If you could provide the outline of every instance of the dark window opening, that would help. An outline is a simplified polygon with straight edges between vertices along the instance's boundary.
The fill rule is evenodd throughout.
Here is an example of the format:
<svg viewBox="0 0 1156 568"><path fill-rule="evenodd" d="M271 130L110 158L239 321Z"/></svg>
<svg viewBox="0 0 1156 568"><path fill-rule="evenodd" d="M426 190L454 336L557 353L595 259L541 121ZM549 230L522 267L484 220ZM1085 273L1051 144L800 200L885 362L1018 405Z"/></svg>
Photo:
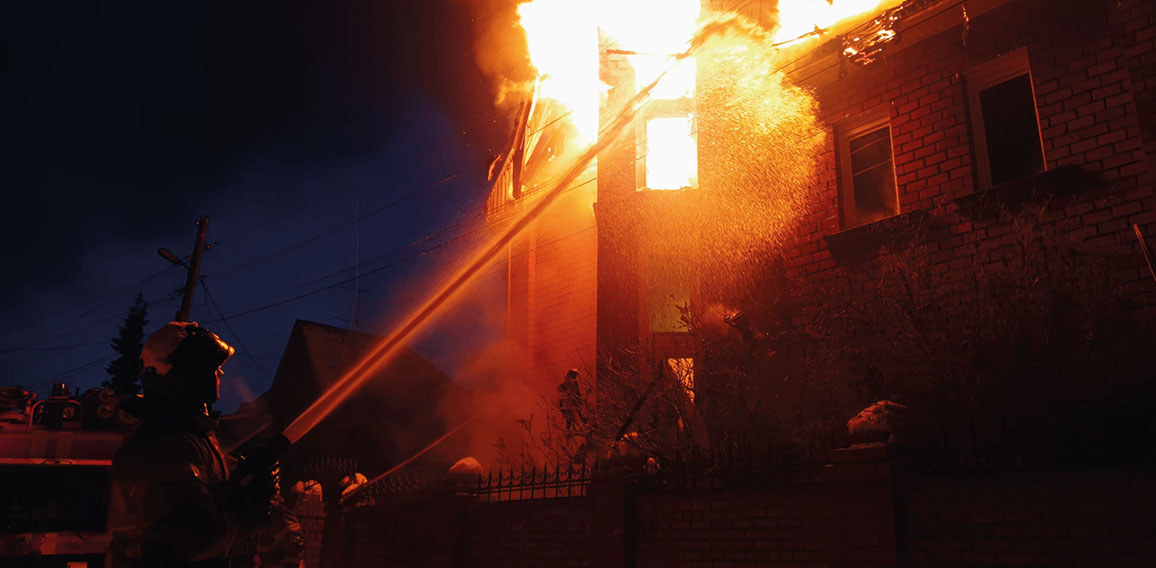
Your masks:
<svg viewBox="0 0 1156 568"><path fill-rule="evenodd" d="M861 225L896 215L898 211L898 204L889 126L884 126L852 138L848 140L851 192L853 206L850 212L853 218L848 220L850 225Z"/></svg>
<svg viewBox="0 0 1156 568"><path fill-rule="evenodd" d="M993 185L1026 177L1044 171L1044 165L1030 75L1024 74L980 91L979 96L991 181Z"/></svg>

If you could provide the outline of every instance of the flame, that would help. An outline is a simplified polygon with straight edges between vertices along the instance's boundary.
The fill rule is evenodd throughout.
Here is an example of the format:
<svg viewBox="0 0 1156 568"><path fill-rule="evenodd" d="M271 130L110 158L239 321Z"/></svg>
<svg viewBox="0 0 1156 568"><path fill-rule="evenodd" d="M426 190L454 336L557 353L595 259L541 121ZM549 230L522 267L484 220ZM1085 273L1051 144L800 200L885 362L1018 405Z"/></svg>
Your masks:
<svg viewBox="0 0 1156 568"><path fill-rule="evenodd" d="M652 102L684 102L673 106L681 111L650 114L638 133L642 142L638 158L644 161L645 189L680 189L697 185L697 141L693 111L698 64L690 57L683 57L704 17L700 0L592 0L584 3L571 0L530 0L518 6L519 24L525 30L531 65L539 72L539 96L556 100L569 109L567 120L574 125L577 134L572 141L584 145L593 143L598 136L599 112L608 88L600 79L599 60L605 53L624 54L635 71L636 90L662 77L651 95ZM774 41L788 43L813 37L810 33L817 29L826 29L840 21L872 11L892 0L779 0L779 28L774 35Z"/></svg>
<svg viewBox="0 0 1156 568"><path fill-rule="evenodd" d="M568 121L574 125L582 142L591 143L597 138L600 102L604 86L599 78L598 30L596 12L582 3L565 0L535 0L518 6L519 23L525 32L531 61L540 77L539 92L541 96L558 101L569 109Z"/></svg>
<svg viewBox="0 0 1156 568"><path fill-rule="evenodd" d="M695 77L693 65L679 65L672 69L672 57L686 52L697 29L701 8L699 0L603 0L603 8L600 13L599 28L613 49L634 53L627 57L635 71L635 87L640 88L650 84L664 72L670 70L651 94L654 99L677 99L693 96Z"/></svg>
<svg viewBox="0 0 1156 568"><path fill-rule="evenodd" d="M863 14L876 11L885 0L779 0L778 7L780 28L774 33L774 40L780 44L813 37L806 35L818 29L823 30L842 20Z"/></svg>
<svg viewBox="0 0 1156 568"><path fill-rule="evenodd" d="M540 75L540 95L558 101L571 110L568 119L576 128L580 143L589 144L597 138L598 114L607 87L599 78L599 34L606 49L633 53L627 57L635 68L636 86L648 85L673 65L672 56L686 52L697 27L701 8L698 0L598 0L588 3L569 0L532 0L518 6L519 22L526 34L531 63ZM695 80L693 64L682 64L667 74L655 89L653 97L657 99L678 99L692 96Z"/></svg>

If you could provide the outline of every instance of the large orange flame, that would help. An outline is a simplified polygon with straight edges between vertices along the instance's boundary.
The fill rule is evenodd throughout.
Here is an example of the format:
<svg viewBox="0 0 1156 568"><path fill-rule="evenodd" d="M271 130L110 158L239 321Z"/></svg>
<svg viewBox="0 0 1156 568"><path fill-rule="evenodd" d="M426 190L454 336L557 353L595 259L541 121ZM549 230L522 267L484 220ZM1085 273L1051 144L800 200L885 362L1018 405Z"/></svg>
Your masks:
<svg viewBox="0 0 1156 568"><path fill-rule="evenodd" d="M818 29L824 30L843 20L867 13L876 11L887 0L778 0L779 29L774 33L774 40L780 44L813 37L806 35Z"/></svg>
<svg viewBox="0 0 1156 568"><path fill-rule="evenodd" d="M540 77L540 96L556 100L569 109L568 121L574 125L582 142L591 144L597 137L600 101L603 86L599 78L598 30L595 11L583 3L566 0L536 0L519 5L518 12L521 26L525 30L531 61Z"/></svg>
<svg viewBox="0 0 1156 568"><path fill-rule="evenodd" d="M693 101L696 81L696 65L692 58L682 58L701 22L702 7L699 0L591 0L583 3L570 0L531 0L519 5L520 24L526 33L530 59L540 78L540 96L558 101L569 109L568 120L576 127L578 144L591 144L598 136L598 115L607 87L599 80L599 48L626 55L634 70L637 89L663 76L650 97L655 100ZM650 117L640 131L644 147L638 156L644 163L645 189L680 189L697 184L697 145L693 103L687 103L683 114ZM839 21L877 10L890 0L779 0L779 29L774 33L775 42L792 43L818 36L810 32L827 29Z"/></svg>
<svg viewBox="0 0 1156 568"><path fill-rule="evenodd" d="M531 63L539 73L541 96L559 101L571 111L567 119L577 128L580 143L589 144L597 137L598 113L607 86L599 79L599 34L605 48L630 53L629 60L635 68L637 86L647 85L673 65L672 56L685 52L696 29L701 8L698 0L596 0L588 3L569 0L533 0L518 6L520 24L526 33ZM680 65L665 76L653 93L653 98L664 99L686 98L693 94L694 65Z"/></svg>

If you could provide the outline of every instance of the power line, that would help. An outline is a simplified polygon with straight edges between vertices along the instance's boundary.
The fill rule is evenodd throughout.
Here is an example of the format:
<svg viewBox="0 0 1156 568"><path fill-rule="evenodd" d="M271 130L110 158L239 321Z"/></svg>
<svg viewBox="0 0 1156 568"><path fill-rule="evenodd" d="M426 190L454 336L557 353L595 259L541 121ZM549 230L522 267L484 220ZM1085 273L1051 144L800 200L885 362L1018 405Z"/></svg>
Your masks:
<svg viewBox="0 0 1156 568"><path fill-rule="evenodd" d="M21 345L0 350L0 355L5 355L11 353L28 350L29 347L36 346L51 340L71 335L80 331L86 330L101 324L118 319L124 316L125 312L119 312L111 316L84 326L76 328L48 337L28 342ZM174 298L175 294L170 294L156 301L148 302L148 306L158 305L162 302Z"/></svg>
<svg viewBox="0 0 1156 568"><path fill-rule="evenodd" d="M248 309L215 319L203 323L211 323L222 321L226 318L235 318L247 315L292 302L353 282L357 277L350 277L334 283L287 298L278 301ZM434 245L398 259L385 265L361 273L360 276L365 276L377 273L399 265L411 260L425 255L430 252L437 250L484 230L488 230L491 226L485 225L458 235L444 242ZM594 228L593 225L542 244L543 246L575 235ZM598 177L595 177L564 191L569 191L595 181Z"/></svg>
<svg viewBox="0 0 1156 568"><path fill-rule="evenodd" d="M350 283L361 277L377 273L393 267L437 249L441 248L488 227L483 227L468 232L455 238L404 257L377 268L363 272L358 276L347 278L331 284L271 303L234 313L204 323L210 323L218 321L222 321L226 318L235 318L247 315L288 303L328 290Z"/></svg>
<svg viewBox="0 0 1156 568"><path fill-rule="evenodd" d="M380 207L358 216L352 221L348 221L332 226L283 248L250 260L241 265L215 273L219 275L241 273L253 269L259 264L306 245L332 233L402 204L412 198L442 185L457 178L461 175L459 171L393 200ZM250 234L251 230L243 234ZM216 244L224 241L217 241Z"/></svg>
<svg viewBox="0 0 1156 568"><path fill-rule="evenodd" d="M0 331L0 336L17 331L28 329L43 321L50 320L68 313L75 309L83 307L133 287L139 287L146 282L163 274L175 267L170 266L153 274L96 296L60 311L41 318L35 322L31 322L14 327L4 331ZM77 319L82 318L108 305L109 304L101 304L73 318L73 322ZM66 323L48 331L53 331L68 324Z"/></svg>
<svg viewBox="0 0 1156 568"><path fill-rule="evenodd" d="M27 389L33 390L50 383L58 379L87 369L99 364L113 360L118 355L114 354L112 355L106 355L92 360L71 369L55 374L51 376L28 384Z"/></svg>
<svg viewBox="0 0 1156 568"><path fill-rule="evenodd" d="M199 280L207 298L220 316L220 320L230 332L247 357L267 379L272 380L272 377L254 357L251 350L246 346L238 333L232 328L231 324L225 316L208 287L204 276L200 276Z"/></svg>
<svg viewBox="0 0 1156 568"><path fill-rule="evenodd" d="M221 320L247 315L291 302L356 281L362 276L373 274L391 268L411 259L424 255L434 250L440 249L488 227L482 226L457 236L446 241L393 261L387 264L322 287L289 297L278 301L244 310L227 316L221 313ZM414 244L434 239L446 234L449 230L444 230L413 242L401 249L412 247ZM359 265L331 273L318 279L321 280L341 274L350 270L358 271ZM410 194L386 205L383 209L393 206L407 199L414 194ZM592 178L565 191L568 191L597 180L598 176ZM383 258L400 249L396 249L379 256L370 262ZM289 247L291 249L313 240L316 236ZM741 9L751 2L748 0L734 10ZM727 14L722 14L715 20L720 21ZM455 177L451 176L435 185L435 186ZM485 215L481 214L467 219L473 219ZM635 156L636 161L644 156ZM321 233L321 235L327 234L331 231ZM377 211L367 214L366 216L373 214ZM413 193L419 193L425 189Z"/></svg>
<svg viewBox="0 0 1156 568"><path fill-rule="evenodd" d="M76 348L85 347L101 344L106 341L97 341L85 343L61 346L49 347L33 347L22 349L20 350L29 352L36 351L52 351L71 350Z"/></svg>
<svg viewBox="0 0 1156 568"><path fill-rule="evenodd" d="M328 290L350 283L359 277L375 274L454 243L479 232L490 229L490 225L483 225L457 235L448 240L395 260L385 265L367 271L361 272L359 276L349 278L272 303L256 307L222 317L234 318L246 315L288 303ZM448 228L414 241L405 247L399 247L389 252L395 252L409 248L416 244L438 238L448 233ZM596 181L599 177L595 176L590 179L577 184L563 191L569 192ZM316 279L321 280L338 275L352 268L345 268ZM388 253L376 257L373 261L384 258ZM464 222L450 228L459 228L467 223ZM212 323L219 320L209 320L204 323ZM475 219L485 214L467 219Z"/></svg>

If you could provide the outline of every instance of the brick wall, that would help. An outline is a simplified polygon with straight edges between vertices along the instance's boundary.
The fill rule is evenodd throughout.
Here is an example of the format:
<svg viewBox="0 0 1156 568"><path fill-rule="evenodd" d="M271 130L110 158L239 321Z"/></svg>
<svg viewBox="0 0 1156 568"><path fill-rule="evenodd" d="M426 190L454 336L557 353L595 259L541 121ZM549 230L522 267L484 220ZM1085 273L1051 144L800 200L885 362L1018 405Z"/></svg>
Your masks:
<svg viewBox="0 0 1156 568"><path fill-rule="evenodd" d="M455 494L421 494L381 502L373 507L358 507L346 512L339 518L330 521L342 523L341 550L337 552L324 550L326 558L342 556L340 566L351 568L390 566L459 566L467 556L469 517L468 501Z"/></svg>
<svg viewBox="0 0 1156 568"><path fill-rule="evenodd" d="M1047 218L1056 228L1102 244L1117 243L1135 246L1130 224L1138 223L1147 235L1156 231L1156 202L1148 169L1153 137L1152 110L1153 10L1150 3L1097 1L1058 4L1044 0L1016 0L972 18L965 38L962 21L918 43L901 44L878 62L864 68L839 62L838 78L814 73L802 65L791 76L813 87L825 119L830 125L873 109L885 108L889 113L901 213L927 212L939 230L927 243L946 273L962 265L987 262L1006 230L997 220L972 218L953 200L978 192L963 71L1022 46L1028 50L1047 168L1054 170L1067 165L1102 179L1098 187L1089 187L1075 198L1054 201ZM841 233L833 135L819 161L821 181L797 247L787 252L794 273L824 276L841 264L846 267L869 266L869 259L835 262L825 237ZM1145 294L1152 293L1138 254L1133 279Z"/></svg>
<svg viewBox="0 0 1156 568"><path fill-rule="evenodd" d="M1121 0L1112 15L1118 33L1123 66L1127 69L1130 79L1146 155L1156 157L1156 4L1142 0ZM1156 182L1148 171L1148 184Z"/></svg>
<svg viewBox="0 0 1156 568"><path fill-rule="evenodd" d="M591 485L587 497L481 503L460 494L384 501L344 513L344 566L701 566L724 567L785 566L827 567L1140 566L1156 566L1156 487L1151 470L1084 472L1044 472L952 478L882 478L871 475L831 475L854 465L827 466L823 480L726 489L668 490L642 480L641 485Z"/></svg>
<svg viewBox="0 0 1156 568"><path fill-rule="evenodd" d="M596 301L597 235L591 205L587 203L564 203L560 205L587 209L564 216L550 216L544 221L555 225L536 228L536 288L534 292L535 308L532 319L531 351L539 372L555 383L559 382L568 369L582 367L593 369Z"/></svg>
<svg viewBox="0 0 1156 568"><path fill-rule="evenodd" d="M470 530L468 538L470 566L538 566L579 567L590 566L588 550L591 545L589 538L590 520L588 500L582 496L571 498L547 499L477 504L471 510Z"/></svg>
<svg viewBox="0 0 1156 568"><path fill-rule="evenodd" d="M720 491L694 494L680 493L640 494L636 503L638 529L636 558L638 566L707 565L841 566L878 567L895 565L890 482L858 482L849 484L795 486L753 491Z"/></svg>
<svg viewBox="0 0 1156 568"><path fill-rule="evenodd" d="M468 497L459 495L423 495L390 500L368 507L355 508L343 514L343 567L416 566L551 566L570 567L589 566L589 507L586 498L579 497L509 502L477 503Z"/></svg>
<svg viewBox="0 0 1156 568"><path fill-rule="evenodd" d="M1152 483L1152 472L1037 474L980 478L915 480L903 493L905 516L904 529L911 567L996 566L1156 566L1156 484Z"/></svg>
<svg viewBox="0 0 1156 568"><path fill-rule="evenodd" d="M1133 222L1150 238L1156 237L1156 207L1149 158L1156 150L1156 10L1144 0L1096 0L1062 3L1051 0L1011 0L967 3L970 19L966 27L959 4L938 3L900 25L899 38L879 61L863 68L840 58L838 38L788 57L797 58L784 66L791 79L811 89L819 104L822 121L829 125L882 109L890 118L902 230L914 218L928 219L932 229L919 243L930 248L933 269L948 285L965 278L970 267L997 262L1002 248L1014 239L1007 225L997 217L968 211L966 200L987 190L978 186L972 126L964 77L967 70L1023 47L1028 53L1046 167L1055 174L997 188L1008 192L1053 191L1055 182L1075 184L1074 195L1051 199L1044 220L1053 229L1096 244L1136 249ZM612 145L599 159L598 245L604 256L598 267L598 346L604 352L638 342L639 283L644 281L638 249L646 237L626 233L643 231L634 209L634 143L630 140ZM833 278L857 287L879 279L872 254L843 255L832 249L832 240L867 241L861 230L845 231L840 219L840 194L834 134L818 157L810 210L802 216L794 244L783 251L790 275L807 277L819 283ZM1143 303L1156 303L1156 290L1141 255L1134 254L1123 275L1128 293ZM630 94L622 92L630 74L614 56L603 55L602 77L611 87L607 113ZM704 5L718 10L740 7L746 15L768 26L773 22L773 3L712 0ZM699 163L705 173L712 163L727 164L727 156L702 154Z"/></svg>
<svg viewBox="0 0 1156 568"><path fill-rule="evenodd" d="M307 494L299 497L293 509L300 523L306 545L304 557L306 568L320 568L323 533L326 515L324 504L320 498L313 494Z"/></svg>
<svg viewBox="0 0 1156 568"><path fill-rule="evenodd" d="M591 203L594 197L588 192L566 196L513 244L508 264L508 335L523 347L533 367L530 371L535 382L558 383L570 368L593 368L597 291L597 235Z"/></svg>

